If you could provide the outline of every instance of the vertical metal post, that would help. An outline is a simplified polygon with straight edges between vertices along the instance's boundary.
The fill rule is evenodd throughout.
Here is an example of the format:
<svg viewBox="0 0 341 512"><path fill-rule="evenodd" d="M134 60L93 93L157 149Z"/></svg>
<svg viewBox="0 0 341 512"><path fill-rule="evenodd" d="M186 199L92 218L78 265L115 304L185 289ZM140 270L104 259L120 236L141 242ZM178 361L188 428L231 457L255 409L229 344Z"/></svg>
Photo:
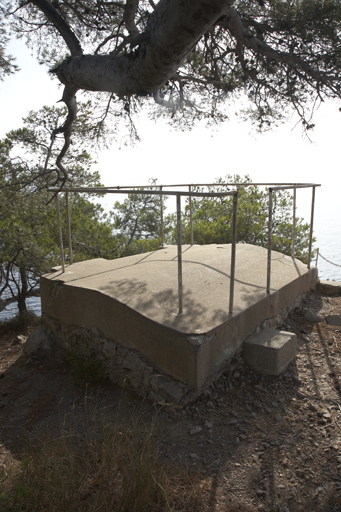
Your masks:
<svg viewBox="0 0 341 512"><path fill-rule="evenodd" d="M294 188L293 197L293 219L292 238L292 257L294 260L295 256L295 244L296 226L296 188Z"/></svg>
<svg viewBox="0 0 341 512"><path fill-rule="evenodd" d="M315 186L313 186L312 189L312 201L311 212L310 231L309 243L308 260L308 269L310 269L311 257L312 250L313 232L314 211L315 197Z"/></svg>
<svg viewBox="0 0 341 512"><path fill-rule="evenodd" d="M72 248L71 229L70 219L69 202L69 195L67 191L65 195L66 201L66 208L67 220L68 240L69 252L69 256L70 264L73 264L73 255Z"/></svg>
<svg viewBox="0 0 341 512"><path fill-rule="evenodd" d="M193 239L193 230L192 213L192 197L190 194L189 198L190 216L190 232L191 240L191 244L192 246L194 242ZM191 187L189 184L189 192L191 192Z"/></svg>
<svg viewBox="0 0 341 512"><path fill-rule="evenodd" d="M161 246L164 247L164 232L163 215L163 196L161 193L160 200L160 206L161 224L161 229L160 227L161 233ZM160 187L160 191L162 192L162 187Z"/></svg>
<svg viewBox="0 0 341 512"><path fill-rule="evenodd" d="M238 192L236 192L233 197L233 209L232 232L232 236L231 259L230 283L229 315L233 315L234 293L235 271L236 253L237 231L237 208Z"/></svg>
<svg viewBox="0 0 341 512"><path fill-rule="evenodd" d="M178 192L177 197L177 232L178 266L178 299L179 309L178 314L182 314L183 310L183 301L182 278L182 247L181 224L181 196Z"/></svg>
<svg viewBox="0 0 341 512"><path fill-rule="evenodd" d="M58 224L59 244L60 248L61 260L62 271L64 274L65 270L64 255L63 244L62 233L60 217L60 215L59 194L57 192L56 199L57 219Z"/></svg>
<svg viewBox="0 0 341 512"><path fill-rule="evenodd" d="M268 230L268 244L267 265L267 282L266 291L269 295L270 292L271 280L271 257L272 235L272 210L273 196L273 192L272 188L269 188L269 209Z"/></svg>

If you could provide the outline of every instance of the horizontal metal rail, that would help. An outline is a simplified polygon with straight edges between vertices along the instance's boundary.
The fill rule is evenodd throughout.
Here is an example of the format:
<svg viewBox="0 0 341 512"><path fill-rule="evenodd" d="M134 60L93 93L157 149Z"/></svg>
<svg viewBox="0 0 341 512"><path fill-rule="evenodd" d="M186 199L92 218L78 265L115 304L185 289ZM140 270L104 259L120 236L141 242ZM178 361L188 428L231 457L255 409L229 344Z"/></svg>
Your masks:
<svg viewBox="0 0 341 512"><path fill-rule="evenodd" d="M166 185L123 186L105 187L72 187L61 190L51 189L56 195L58 218L58 225L61 253L62 271L65 272L64 255L61 231L58 192L66 192L68 237L69 245L70 263L72 263L71 230L68 203L68 196L69 192L104 195L109 193L118 194L143 194L161 196L161 242L164 246L163 233L163 196L176 196L177 206L177 232L178 260L178 281L179 315L183 310L182 267L181 208L181 197L189 197L190 215L191 245L193 245L192 197L220 197L233 196L233 210L231 256L229 312L232 316L233 308L236 254L237 232L237 198L239 189L248 187L263 186L268 188L269 198L268 229L267 276L266 291L270 294L271 286L271 254L273 222L272 218L273 210L273 196L276 191L294 190L293 211L292 258L295 258L295 231L296 189L311 188L313 192L311 210L309 245L308 268L310 268L310 264L312 248L315 193L315 188L321 186L320 184L306 183L291 183L245 182L241 183L235 182L221 183L178 184ZM216 192L212 191L206 192L192 190L199 187L235 187L237 190L228 190ZM173 191L169 188L183 188L188 187L188 191Z"/></svg>
<svg viewBox="0 0 341 512"><path fill-rule="evenodd" d="M237 191L213 192L198 192L176 191L165 191L150 189L152 190L142 189L130 189L132 190L122 189L116 190L112 189L108 189L104 191L100 189L96 188L66 188L61 191L64 192L87 193L98 193L129 194L138 194L167 196L171 195L176 196L179 194L182 196L199 197L215 197L232 196ZM55 192L55 190L50 190Z"/></svg>
<svg viewBox="0 0 341 512"><path fill-rule="evenodd" d="M146 185L136 185L101 187L92 187L98 190L104 192L112 190L123 190L143 189L144 191L151 190L155 188L166 188L193 187L217 187L224 186L247 187L255 186L276 187L298 188L305 187L320 186L319 184L311 183L292 183L284 182L286 183L276 182L243 182L241 183L237 182L233 182L219 183L215 182L215 183L178 184ZM63 191L75 191L71 188L63 188L62 192ZM50 189L56 192L60 190L54 189Z"/></svg>
<svg viewBox="0 0 341 512"><path fill-rule="evenodd" d="M304 188L312 188L312 197L310 221L309 243L308 252L308 262L307 266L309 270L311 265L311 260L313 237L314 208L315 202L315 188L322 185L318 184L287 184L285 185L279 185L268 187L269 199L268 234L268 245L267 268L267 283L266 290L269 295L271 291L271 260L272 238L272 232L273 224L272 220L273 206L273 196L274 192L286 190L293 190L293 218L292 241L292 258L295 259L295 235L296 219L295 215L296 207L296 190Z"/></svg>
<svg viewBox="0 0 341 512"><path fill-rule="evenodd" d="M107 189L105 193L139 194L158 195L162 197L166 195L176 196L177 208L177 245L178 277L178 315L183 314L183 293L182 250L181 217L181 196L198 197L222 197L233 196L233 210L232 233L230 279L229 310L231 316L233 312L234 289L237 235L237 204L238 190L219 192L203 192L163 191L160 186L160 190L149 189L151 190L139 189L129 190L123 189L117 190ZM70 258L72 258L71 237L71 229L68 199L69 192L82 193L96 193L103 191L98 188L89 188L77 187L62 190L66 193L66 203L67 219L68 235ZM62 266L62 272L65 272L63 243L59 209L59 191L57 191L56 197L58 217L58 225ZM69 260L72 264L72 259Z"/></svg>

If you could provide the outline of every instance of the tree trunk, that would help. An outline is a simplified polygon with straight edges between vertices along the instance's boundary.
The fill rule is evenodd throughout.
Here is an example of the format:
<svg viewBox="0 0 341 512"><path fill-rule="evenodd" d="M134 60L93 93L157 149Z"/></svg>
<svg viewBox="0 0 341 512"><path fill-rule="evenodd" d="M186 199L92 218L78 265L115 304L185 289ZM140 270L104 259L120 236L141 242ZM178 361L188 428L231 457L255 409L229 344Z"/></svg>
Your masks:
<svg viewBox="0 0 341 512"><path fill-rule="evenodd" d="M21 289L19 290L17 298L19 313L23 313L23 312L27 311L26 303L26 299L28 295L28 286L27 279L26 270L22 268L20 268L19 273L20 271L21 285Z"/></svg>
<svg viewBox="0 0 341 512"><path fill-rule="evenodd" d="M54 70L61 82L67 86L92 91L105 91L114 93L121 97L137 94L151 94L158 90L175 74L182 62L190 53L193 47L206 31L234 4L235 0L160 0L148 21L146 32L138 36L136 49L129 54L117 56L113 55L87 55L70 57Z"/></svg>

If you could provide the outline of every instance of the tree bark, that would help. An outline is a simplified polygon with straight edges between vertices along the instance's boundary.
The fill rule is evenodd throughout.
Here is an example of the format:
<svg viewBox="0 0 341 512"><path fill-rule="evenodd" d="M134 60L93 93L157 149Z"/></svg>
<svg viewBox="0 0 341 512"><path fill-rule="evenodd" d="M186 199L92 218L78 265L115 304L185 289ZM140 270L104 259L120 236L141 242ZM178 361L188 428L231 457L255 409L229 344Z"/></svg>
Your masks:
<svg viewBox="0 0 341 512"><path fill-rule="evenodd" d="M74 56L65 60L62 64L53 70L64 85L75 88L92 91L104 91L114 93L120 97L153 93L162 87L176 72L183 61L189 54L196 43L209 28L233 5L235 0L160 0L148 21L146 32L139 34L137 49L126 55L94 55Z"/></svg>
<svg viewBox="0 0 341 512"><path fill-rule="evenodd" d="M26 303L26 299L28 295L28 284L27 279L26 270L20 267L19 271L21 280L21 289L19 290L17 298L19 313L23 313L27 310Z"/></svg>

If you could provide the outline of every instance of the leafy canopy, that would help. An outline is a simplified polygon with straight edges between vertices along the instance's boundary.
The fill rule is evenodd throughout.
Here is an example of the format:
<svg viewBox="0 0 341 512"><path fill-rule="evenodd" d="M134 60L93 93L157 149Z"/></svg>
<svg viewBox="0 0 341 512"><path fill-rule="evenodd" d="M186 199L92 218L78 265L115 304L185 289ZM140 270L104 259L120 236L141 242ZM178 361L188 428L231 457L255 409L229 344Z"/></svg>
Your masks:
<svg viewBox="0 0 341 512"><path fill-rule="evenodd" d="M94 135L102 135L107 118L129 121L132 109L152 100L165 111L170 112L173 122L177 122L181 128L191 126L196 119L205 119L209 122L226 119L225 100L247 98L242 104L246 115L250 116L259 128L266 128L292 110L297 112L307 130L313 127L311 111L317 103L327 98L341 98L340 64L341 60L341 5L339 0L201 0L186 2L180 0L132 0L109 2L102 0L70 1L28 0L0 0L0 20L6 16L12 31L22 38L35 50L39 61L52 67L52 72L65 87L63 98L69 112L53 133L64 134L64 144L57 159L60 181L64 184L67 177L67 165L62 163L71 143L71 133L77 118L76 94L78 90L100 93L95 114L92 123ZM7 57L0 66L5 74L13 69ZM0 40L0 49L5 47L5 39Z"/></svg>
<svg viewBox="0 0 341 512"><path fill-rule="evenodd" d="M56 207L48 188L55 183L58 170L46 163L48 154L56 149L50 145L50 136L60 117L65 113L65 109L44 107L40 112L32 112L24 121L24 127L10 132L4 140L0 141L0 296L6 296L7 300L0 306L13 301L18 302L20 312L26 309L26 298L36 294L40 276L49 271L60 262ZM117 253L111 226L101 206L76 194L72 194L69 199L72 216L72 242L75 261L98 257L110 258ZM100 186L98 174L89 171L93 159L80 147L74 146L74 153L68 153L70 179L75 186ZM67 228L63 220L63 243L67 248ZM65 211L65 198L61 198L61 209ZM70 257L66 249L66 258Z"/></svg>
<svg viewBox="0 0 341 512"><path fill-rule="evenodd" d="M142 253L152 251L159 248L161 244L161 208L166 209L165 204L167 197L163 195L163 205L161 205L161 196L141 192L140 194L129 194L127 198L122 202L117 201L112 212L113 222L117 240L120 248L118 253L120 257L132 254ZM150 179L150 190L157 189L156 179Z"/></svg>
<svg viewBox="0 0 341 512"><path fill-rule="evenodd" d="M115 204L114 223L117 238L121 247L119 255L123 256L141 252L145 252L159 248L161 243L161 208L159 196L149 196L145 193L136 194L130 194L124 202ZM268 245L268 220L269 214L268 191L253 184L249 176L228 175L224 178L216 179L216 185L208 187L192 187L192 192L224 192L235 183L238 188L237 241L265 247ZM233 197L227 197L192 197L191 203L187 200L182 216L182 244L191 244L191 214L192 209L193 244L226 244L232 242ZM272 237L272 250L292 256L293 199L288 191L277 191L273 196ZM295 218L295 257L307 263L310 232L310 226L300 218ZM176 214L172 213L164 216L164 243L169 244L177 244L177 235ZM156 188L156 181L152 179L151 184Z"/></svg>

